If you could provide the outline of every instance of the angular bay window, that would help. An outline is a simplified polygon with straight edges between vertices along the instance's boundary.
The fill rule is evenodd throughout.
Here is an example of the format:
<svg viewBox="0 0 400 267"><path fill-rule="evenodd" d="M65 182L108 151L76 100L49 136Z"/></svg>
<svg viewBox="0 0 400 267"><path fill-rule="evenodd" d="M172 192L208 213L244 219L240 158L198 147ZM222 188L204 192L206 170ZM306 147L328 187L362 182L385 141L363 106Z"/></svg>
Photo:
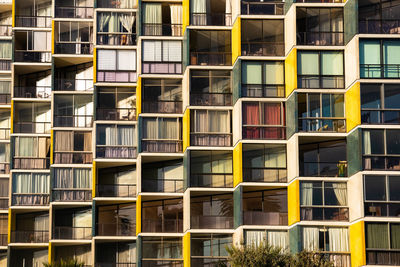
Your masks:
<svg viewBox="0 0 400 267"><path fill-rule="evenodd" d="M132 121L136 120L136 93L134 88L128 87L97 87L97 105L96 110L97 114L96 119L99 120L117 120Z"/></svg>
<svg viewBox="0 0 400 267"><path fill-rule="evenodd" d="M228 234L191 234L191 248L190 246L191 254L191 265L196 266L216 266L224 264L227 264L229 254L225 248L232 246L232 235Z"/></svg>
<svg viewBox="0 0 400 267"><path fill-rule="evenodd" d="M142 70L142 74L182 74L182 41L162 40L143 40L142 47L143 47Z"/></svg>
<svg viewBox="0 0 400 267"><path fill-rule="evenodd" d="M135 241L126 241L124 242L116 242L96 243L96 251L101 251L101 253L96 253L96 258L95 262L100 266L125 266L129 267L132 266L136 266L137 252L137 245Z"/></svg>
<svg viewBox="0 0 400 267"><path fill-rule="evenodd" d="M51 70L43 71L19 75L15 75L14 88L14 93L13 97L18 98L50 98L51 94Z"/></svg>
<svg viewBox="0 0 400 267"><path fill-rule="evenodd" d="M11 243L49 243L49 214L46 212L34 212L36 213L15 214L15 225L16 223L15 229L11 233Z"/></svg>
<svg viewBox="0 0 400 267"><path fill-rule="evenodd" d="M93 90L93 63L89 62L91 63L86 63L64 67L59 68L55 68L54 79L54 83L53 90L58 91L89 91Z"/></svg>
<svg viewBox="0 0 400 267"><path fill-rule="evenodd" d="M0 40L0 70L3 71L10 71L11 69L12 48L12 42L10 41L4 40Z"/></svg>
<svg viewBox="0 0 400 267"><path fill-rule="evenodd" d="M76 131L54 131L54 160L54 164L92 164L92 132Z"/></svg>
<svg viewBox="0 0 400 267"><path fill-rule="evenodd" d="M358 11L359 33L376 34L399 34L400 20L400 4L398 0L380 0L376 1L366 0L360 0L358 3Z"/></svg>
<svg viewBox="0 0 400 267"><path fill-rule="evenodd" d="M298 99L299 131L312 132L338 132L342 133L346 132L346 121L344 113L344 94L331 94L309 93L298 94Z"/></svg>
<svg viewBox="0 0 400 267"><path fill-rule="evenodd" d="M272 190L258 191L254 191L244 192L242 201L243 217L243 225L288 225L287 194L287 189L274 189Z"/></svg>
<svg viewBox="0 0 400 267"><path fill-rule="evenodd" d="M49 205L50 178L50 173L25 173L13 173L12 178L12 205L19 206L37 206Z"/></svg>
<svg viewBox="0 0 400 267"><path fill-rule="evenodd" d="M53 228L52 239L63 239L65 240L69 239L80 240L87 240L92 238L92 210L85 208L69 208L67 209L55 209L53 212ZM84 263L88 263L87 261Z"/></svg>
<svg viewBox="0 0 400 267"><path fill-rule="evenodd" d="M50 165L50 137L28 137L18 136L14 137L13 162L13 169L48 169Z"/></svg>
<svg viewBox="0 0 400 267"><path fill-rule="evenodd" d="M14 133L30 133L49 134L51 126L51 112L50 103L40 102L19 102L14 104L14 126L13 124Z"/></svg>
<svg viewBox="0 0 400 267"><path fill-rule="evenodd" d="M88 19L93 18L93 11L94 1L92 0L56 0L55 3L55 17L58 18L79 18L83 19L88 18Z"/></svg>
<svg viewBox="0 0 400 267"><path fill-rule="evenodd" d="M371 39L367 40L363 39L360 39L359 44L360 56L359 54L360 68L360 78L400 78L400 40L376 39Z"/></svg>
<svg viewBox="0 0 400 267"><path fill-rule="evenodd" d="M362 133L363 147L362 151L363 155L363 170L391 170L395 171L400 170L400 145L398 141L398 137L400 134L400 130L390 129L385 130L375 129L365 129Z"/></svg>
<svg viewBox="0 0 400 267"><path fill-rule="evenodd" d="M249 144L243 144L243 181L248 182L287 182L287 174L286 145L279 145Z"/></svg>
<svg viewBox="0 0 400 267"><path fill-rule="evenodd" d="M190 73L190 104L196 106L232 106L232 96L231 71L226 70L222 71L218 70L192 70Z"/></svg>
<svg viewBox="0 0 400 267"><path fill-rule="evenodd" d="M232 142L231 119L231 110L191 110L190 115L191 115L190 124L191 122L190 140L190 144L194 146L231 146Z"/></svg>
<svg viewBox="0 0 400 267"><path fill-rule="evenodd" d="M73 94L67 95L56 95L54 98L54 127L80 127L84 128L92 126L93 116L93 99L92 95L87 94L71 95Z"/></svg>
<svg viewBox="0 0 400 267"><path fill-rule="evenodd" d="M271 246L281 248L286 251L289 249L289 235L287 231L271 230L245 230L244 232L245 240L245 244L248 246L258 246L262 244L267 244Z"/></svg>
<svg viewBox="0 0 400 267"><path fill-rule="evenodd" d="M143 86L142 95L142 113L182 113L182 80L178 79L142 79Z"/></svg>
<svg viewBox="0 0 400 267"><path fill-rule="evenodd" d="M79 54L86 55L93 54L93 27L92 22L88 22L62 21L56 21L54 27L54 42L55 42L54 46L55 54Z"/></svg>
<svg viewBox="0 0 400 267"><path fill-rule="evenodd" d="M336 89L344 88L344 60L343 51L337 50L339 51L299 51L297 57L297 69L298 73L297 77L298 83L298 88L317 89L321 88Z"/></svg>
<svg viewBox="0 0 400 267"><path fill-rule="evenodd" d="M136 13L106 12L97 12L97 45L111 45L115 46L124 45L136 45L136 27L135 23L136 19Z"/></svg>
<svg viewBox="0 0 400 267"><path fill-rule="evenodd" d="M51 28L52 12L52 2L46 0L42 1L32 0L19 2L15 4L15 27L20 27Z"/></svg>
<svg viewBox="0 0 400 267"><path fill-rule="evenodd" d="M204 66L213 65L219 65L232 66L231 39L231 31L219 30L194 30L190 32L190 65L200 65Z"/></svg>
<svg viewBox="0 0 400 267"><path fill-rule="evenodd" d="M132 198L136 196L136 182L137 178L135 166L129 165L131 166L125 166L105 168L98 168L97 181L96 187L97 191L96 195L100 197L132 197Z"/></svg>
<svg viewBox="0 0 400 267"><path fill-rule="evenodd" d="M266 61L262 62L252 61L246 61L242 63L242 79L241 84L242 92L241 90L242 97L284 97L285 94L284 89L284 62L280 61Z"/></svg>
<svg viewBox="0 0 400 267"><path fill-rule="evenodd" d="M242 56L284 56L284 21L275 19L267 20L259 20L250 19L244 20L242 22L241 40L242 44L241 46Z"/></svg>
<svg viewBox="0 0 400 267"><path fill-rule="evenodd" d="M400 216L400 197L398 193L400 189L400 176L369 175L364 175L364 208L365 216L384 217L396 217Z"/></svg>
<svg viewBox="0 0 400 267"><path fill-rule="evenodd" d="M233 187L233 173L232 152L228 151L190 151L190 187Z"/></svg>
<svg viewBox="0 0 400 267"><path fill-rule="evenodd" d="M284 103L280 102L276 103L272 102L243 102L243 112L242 116L243 120L242 133L242 137L245 139L263 139L268 140L273 139L277 139L281 140L286 138L285 108Z"/></svg>
<svg viewBox="0 0 400 267"><path fill-rule="evenodd" d="M348 221L349 215L347 196L347 188L346 183L326 182L306 182L304 181L300 183L301 188L300 191L300 208L301 220L310 221Z"/></svg>
<svg viewBox="0 0 400 267"><path fill-rule="evenodd" d="M106 124L102 125L97 125L96 158L119 158L132 159L136 158L137 154L137 134L136 125L111 125Z"/></svg>
<svg viewBox="0 0 400 267"><path fill-rule="evenodd" d="M89 168L54 168L53 171L52 196L52 201L64 202L75 201L92 201L92 170Z"/></svg>
<svg viewBox="0 0 400 267"><path fill-rule="evenodd" d="M217 1L197 0L190 0L190 25L197 26L232 26L232 4L230 0Z"/></svg>
<svg viewBox="0 0 400 267"><path fill-rule="evenodd" d="M167 200L147 201L142 201L142 232L161 233L179 233L183 232L183 199L165 199Z"/></svg>
<svg viewBox="0 0 400 267"><path fill-rule="evenodd" d="M47 63L51 63L51 32L41 31L14 31L14 62L28 62Z"/></svg>
<svg viewBox="0 0 400 267"><path fill-rule="evenodd" d="M397 238L400 234L400 224L396 223L377 223L369 222L365 224L366 240L366 261L368 265L387 265L400 266L399 248L400 250L400 240Z"/></svg>
<svg viewBox="0 0 400 267"><path fill-rule="evenodd" d="M332 46L336 45L340 46L344 45L344 31L343 8L297 8L297 45L307 45L328 46Z"/></svg>
<svg viewBox="0 0 400 267"><path fill-rule="evenodd" d="M97 232L96 234L100 236L136 236L136 203L125 203L127 204L122 204L102 206L97 207L96 217L97 222L96 224Z"/></svg>
<svg viewBox="0 0 400 267"><path fill-rule="evenodd" d="M150 152L157 153L161 152L170 153L175 153L182 152L182 123L180 118L174 118L159 117L155 118L143 118L143 128L141 144L141 152Z"/></svg>
<svg viewBox="0 0 400 267"><path fill-rule="evenodd" d="M164 161L160 162L143 164L142 167L142 192L159 192L174 193L183 192L183 164L182 160L171 160L169 161Z"/></svg>
<svg viewBox="0 0 400 267"><path fill-rule="evenodd" d="M183 254L182 237L142 237L142 252L141 266L143 267L166 266L183 267Z"/></svg>
<svg viewBox="0 0 400 267"><path fill-rule="evenodd" d="M183 9L181 4L159 3L155 3L143 3L143 21L142 25L143 29L143 35L148 36L182 36L182 13Z"/></svg>
<svg viewBox="0 0 400 267"><path fill-rule="evenodd" d="M126 83L135 83L137 80L136 69L137 71L136 62L136 50L103 50L97 50L97 72L96 81L98 82L113 83L111 82Z"/></svg>

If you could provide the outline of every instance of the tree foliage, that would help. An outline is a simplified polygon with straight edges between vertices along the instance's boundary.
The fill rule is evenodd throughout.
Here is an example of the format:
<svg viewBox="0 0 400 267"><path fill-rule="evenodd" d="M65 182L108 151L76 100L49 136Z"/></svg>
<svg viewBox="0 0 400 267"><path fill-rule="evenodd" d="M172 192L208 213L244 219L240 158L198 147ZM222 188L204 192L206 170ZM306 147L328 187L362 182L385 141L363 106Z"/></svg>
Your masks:
<svg viewBox="0 0 400 267"><path fill-rule="evenodd" d="M46 267L84 267L85 265L85 263L78 260L79 259L73 258L69 258L71 259L61 259L58 261L57 261L50 263L43 263L43 266Z"/></svg>

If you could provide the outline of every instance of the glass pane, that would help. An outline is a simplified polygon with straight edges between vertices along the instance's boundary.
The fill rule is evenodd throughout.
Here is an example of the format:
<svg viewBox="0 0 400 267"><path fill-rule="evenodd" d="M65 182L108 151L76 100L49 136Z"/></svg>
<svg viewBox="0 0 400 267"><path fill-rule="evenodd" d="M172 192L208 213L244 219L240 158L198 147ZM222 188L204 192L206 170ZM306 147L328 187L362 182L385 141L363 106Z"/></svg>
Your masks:
<svg viewBox="0 0 400 267"><path fill-rule="evenodd" d="M400 107L400 84L386 84L384 88L384 100L385 108L394 108L399 109Z"/></svg>
<svg viewBox="0 0 400 267"><path fill-rule="evenodd" d="M262 70L262 65L258 63L251 63L247 62L243 64L242 75L242 83L245 84L262 84L262 78L261 74Z"/></svg>
<svg viewBox="0 0 400 267"><path fill-rule="evenodd" d="M265 68L265 74L264 72L265 78L265 84L284 84L284 71L283 67L284 67L282 62L268 62L264 64Z"/></svg>
<svg viewBox="0 0 400 267"><path fill-rule="evenodd" d="M361 87L361 107L364 108L381 108L381 99L380 90L381 86L378 84L362 84Z"/></svg>
<svg viewBox="0 0 400 267"><path fill-rule="evenodd" d="M319 73L319 57L318 53L314 52L305 52L303 51L298 53L298 61L297 66L299 75L318 75Z"/></svg>
<svg viewBox="0 0 400 267"><path fill-rule="evenodd" d="M400 140L399 138L400 134L400 130L387 130L386 135L386 140L387 154L400 154Z"/></svg>
<svg viewBox="0 0 400 267"><path fill-rule="evenodd" d="M383 50L384 64L400 64L400 41L396 41L392 40L394 41L384 41L383 46Z"/></svg>
<svg viewBox="0 0 400 267"><path fill-rule="evenodd" d="M400 193L399 195L400 189L400 176L390 176L388 177L389 181L389 200L395 201L399 201L400 199Z"/></svg>
<svg viewBox="0 0 400 267"><path fill-rule="evenodd" d="M377 176L367 175L369 176L365 176L365 200L386 200L386 187L385 176Z"/></svg>
<svg viewBox="0 0 400 267"><path fill-rule="evenodd" d="M363 154L368 154L366 155L373 154L384 154L384 131L382 130L364 130L363 133Z"/></svg>
<svg viewBox="0 0 400 267"><path fill-rule="evenodd" d="M320 102L320 94L309 94L309 109L310 117L321 117Z"/></svg>
<svg viewBox="0 0 400 267"><path fill-rule="evenodd" d="M385 222L385 224L372 223L368 223L366 226L367 240L367 248L389 248L388 233L388 226Z"/></svg>
<svg viewBox="0 0 400 267"><path fill-rule="evenodd" d="M380 64L380 41L378 40L361 40L360 43L360 64Z"/></svg>
<svg viewBox="0 0 400 267"><path fill-rule="evenodd" d="M341 52L321 52L321 57L322 75L343 75L343 53Z"/></svg>

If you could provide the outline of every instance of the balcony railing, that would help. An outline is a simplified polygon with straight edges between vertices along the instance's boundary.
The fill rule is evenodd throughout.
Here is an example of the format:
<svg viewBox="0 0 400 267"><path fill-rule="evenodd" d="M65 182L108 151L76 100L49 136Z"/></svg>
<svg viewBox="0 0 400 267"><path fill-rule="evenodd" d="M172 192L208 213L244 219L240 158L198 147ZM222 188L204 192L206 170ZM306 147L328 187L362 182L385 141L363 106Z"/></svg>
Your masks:
<svg viewBox="0 0 400 267"><path fill-rule="evenodd" d="M35 158L19 157L13 157L13 169L49 169L50 165L50 158L41 158L33 157Z"/></svg>
<svg viewBox="0 0 400 267"><path fill-rule="evenodd" d="M299 131L310 132L330 132L345 133L346 131L346 119L330 118L299 118Z"/></svg>
<svg viewBox="0 0 400 267"><path fill-rule="evenodd" d="M365 216L384 217L396 217L400 216L400 203L392 202L384 202L386 201L380 202L378 201L374 202L366 201L365 200L364 205Z"/></svg>
<svg viewBox="0 0 400 267"><path fill-rule="evenodd" d="M348 221L349 219L349 210L348 208L338 207L303 207L303 206L300 208L301 220L310 221Z"/></svg>
<svg viewBox="0 0 400 267"><path fill-rule="evenodd" d="M135 184L98 184L96 185L97 191L97 195L95 196L102 197L136 197L137 187Z"/></svg>
<svg viewBox="0 0 400 267"><path fill-rule="evenodd" d="M9 207L9 203L8 205L9 201L8 198L0 198L0 210L8 209Z"/></svg>
<svg viewBox="0 0 400 267"><path fill-rule="evenodd" d="M285 47L284 43L280 43L274 42L275 43L267 42L243 42L242 45L242 56L284 56L284 53Z"/></svg>
<svg viewBox="0 0 400 267"><path fill-rule="evenodd" d="M182 74L182 63L180 62L144 62L143 60L142 65L142 73L145 74Z"/></svg>
<svg viewBox="0 0 400 267"><path fill-rule="evenodd" d="M11 69L11 59L0 59L0 71L10 71Z"/></svg>
<svg viewBox="0 0 400 267"><path fill-rule="evenodd" d="M137 266L136 263L128 262L96 262L95 267L135 267Z"/></svg>
<svg viewBox="0 0 400 267"><path fill-rule="evenodd" d="M340 161L338 162L300 162L300 166L301 168L300 173L301 171L300 176L313 177L319 177L323 176L334 177L347 177L347 161Z"/></svg>
<svg viewBox="0 0 400 267"><path fill-rule="evenodd" d="M118 33L98 32L97 33L97 45L104 45L125 46L132 46L136 45L136 33L130 33L124 32Z"/></svg>
<svg viewBox="0 0 400 267"><path fill-rule="evenodd" d="M0 234L0 246L6 246L8 245L8 241L7 238L8 240L8 235L6 234Z"/></svg>
<svg viewBox="0 0 400 267"><path fill-rule="evenodd" d="M371 249L367 248L366 254L367 264L370 265L385 265L400 266L400 251L396 251L396 250L392 251L383 249Z"/></svg>
<svg viewBox="0 0 400 267"><path fill-rule="evenodd" d="M49 194L47 193L12 193L12 205L19 206L39 206L48 205L49 203Z"/></svg>
<svg viewBox="0 0 400 267"><path fill-rule="evenodd" d="M196 106L231 106L232 104L232 94L230 93L190 93L190 104Z"/></svg>
<svg viewBox="0 0 400 267"><path fill-rule="evenodd" d="M0 25L0 36L12 36L12 25Z"/></svg>
<svg viewBox="0 0 400 267"><path fill-rule="evenodd" d="M330 89L343 89L344 87L344 76L342 75L326 75L322 76L314 75L298 75L298 88L313 89L327 88Z"/></svg>
<svg viewBox="0 0 400 267"><path fill-rule="evenodd" d="M15 26L18 27L40 28L51 28L51 24L52 18L51 16L18 16L18 14L15 18Z"/></svg>
<svg viewBox="0 0 400 267"><path fill-rule="evenodd" d="M58 18L89 18L87 19L93 18L93 15L94 11L93 7L67 6L56 6L55 9L55 17Z"/></svg>
<svg viewBox="0 0 400 267"><path fill-rule="evenodd" d="M400 157L398 156L394 156L374 155L364 155L363 158L363 169L366 170L391 170L396 171L400 170Z"/></svg>
<svg viewBox="0 0 400 267"><path fill-rule="evenodd" d="M88 201L92 201L92 190L90 189L59 189L56 188L52 189L52 201L59 202L64 202L83 201L81 202Z"/></svg>
<svg viewBox="0 0 400 267"><path fill-rule="evenodd" d="M136 2L128 1L124 1L106 0L98 0L97 3L97 8L103 8L122 9L133 9L137 8L136 4L138 3Z"/></svg>
<svg viewBox="0 0 400 267"><path fill-rule="evenodd" d="M202 216L196 215L191 215L190 219L191 221L191 229L232 229L233 227L233 217L224 215L218 216L219 215L214 216L210 215L211 216L203 215Z"/></svg>
<svg viewBox="0 0 400 267"><path fill-rule="evenodd" d="M62 54L91 55L93 54L93 44L91 43L86 43L66 42L64 43L55 43L55 54Z"/></svg>
<svg viewBox="0 0 400 267"><path fill-rule="evenodd" d="M142 221L142 232L159 233L178 233L183 232L183 219L163 219L165 218L149 219L143 218Z"/></svg>
<svg viewBox="0 0 400 267"><path fill-rule="evenodd" d="M1 164L0 162L0 174L9 174L10 172L10 164L6 162L2 162Z"/></svg>
<svg viewBox="0 0 400 267"><path fill-rule="evenodd" d="M135 236L136 234L136 224L132 223L97 223L97 235L100 236Z"/></svg>
<svg viewBox="0 0 400 267"><path fill-rule="evenodd" d="M232 144L232 134L220 134L215 133L211 134L205 133L191 133L190 136L190 144L194 146L231 146Z"/></svg>
<svg viewBox="0 0 400 267"><path fill-rule="evenodd" d="M165 100L161 101L148 101L144 100L142 103L142 112L149 113L182 113L182 101L169 101Z"/></svg>
<svg viewBox="0 0 400 267"><path fill-rule="evenodd" d="M136 121L136 108L107 108L97 107L96 110L96 120L111 120L116 121L114 120L132 121Z"/></svg>
<svg viewBox="0 0 400 267"><path fill-rule="evenodd" d="M180 140L142 140L141 145L141 152L158 153L181 153L182 151L182 141Z"/></svg>
<svg viewBox="0 0 400 267"><path fill-rule="evenodd" d="M88 127L88 128L92 127L93 117L92 115L59 115L55 114L54 117L54 127Z"/></svg>
<svg viewBox="0 0 400 267"><path fill-rule="evenodd" d="M31 86L33 87L25 86L15 86L14 89L14 97L25 98L50 98L51 94L51 86Z"/></svg>
<svg viewBox="0 0 400 267"><path fill-rule="evenodd" d="M54 84L55 84L54 89L54 91L86 91L93 90L93 79L57 79L56 77Z"/></svg>
<svg viewBox="0 0 400 267"><path fill-rule="evenodd" d="M271 1L257 2L253 2L241 1L241 14L244 15L283 15L284 9L284 2L280 1Z"/></svg>
<svg viewBox="0 0 400 267"><path fill-rule="evenodd" d="M265 85L257 84L242 84L241 90L242 94L242 97L255 97L259 98L274 97L285 97L285 85L271 85L263 84Z"/></svg>
<svg viewBox="0 0 400 267"><path fill-rule="evenodd" d="M50 133L51 125L51 123L49 122L14 122L14 132L17 133L31 133L48 134Z"/></svg>
<svg viewBox="0 0 400 267"><path fill-rule="evenodd" d="M143 23L142 25L143 35L148 36L182 36L182 24L168 24L148 23Z"/></svg>
<svg viewBox="0 0 400 267"><path fill-rule="evenodd" d="M400 20L398 19L385 19L381 20L377 19L371 19L367 18L369 19L363 19L359 20L359 33L372 34L399 34L400 32Z"/></svg>
<svg viewBox="0 0 400 267"><path fill-rule="evenodd" d="M102 71L98 70L97 72L96 81L98 82L115 83L113 82L120 83L136 83L137 79L137 76L136 71Z"/></svg>
<svg viewBox="0 0 400 267"><path fill-rule="evenodd" d="M258 168L252 167L254 168L243 168L243 180L246 182L257 182L278 183L286 183L287 181L287 172L286 168Z"/></svg>
<svg viewBox="0 0 400 267"><path fill-rule="evenodd" d="M78 151L80 152L54 152L54 164L91 164L92 162L92 152L82 151Z"/></svg>
<svg viewBox="0 0 400 267"><path fill-rule="evenodd" d="M25 62L44 63L51 63L51 52L49 51L31 51L21 50L17 50L15 51L14 52L14 61L17 62Z"/></svg>
<svg viewBox="0 0 400 267"><path fill-rule="evenodd" d="M96 158L110 158L131 159L135 159L137 156L137 149L136 147L124 146L103 146L97 145L96 148Z"/></svg>
<svg viewBox="0 0 400 267"><path fill-rule="evenodd" d="M9 140L10 138L10 128L0 128L0 140Z"/></svg>
<svg viewBox="0 0 400 267"><path fill-rule="evenodd" d="M92 227L78 227L60 226L56 226L53 228L53 232L52 239L74 239L87 240L92 238Z"/></svg>
<svg viewBox="0 0 400 267"><path fill-rule="evenodd" d="M11 234L11 242L14 243L48 243L49 241L49 231L47 230L32 230L30 231L18 230L16 231L12 231Z"/></svg>
<svg viewBox="0 0 400 267"><path fill-rule="evenodd" d="M297 32L297 45L306 45L327 46L343 46L344 44L344 33L342 32Z"/></svg>
<svg viewBox="0 0 400 267"><path fill-rule="evenodd" d="M231 66L232 64L232 54L229 52L190 52L190 65L200 65L207 66L212 65Z"/></svg>
<svg viewBox="0 0 400 267"><path fill-rule="evenodd" d="M243 211L243 224L246 225L287 225L288 223L288 216L287 212L273 212L253 211ZM260 201L261 203L261 198Z"/></svg>
<svg viewBox="0 0 400 267"><path fill-rule="evenodd" d="M143 178L142 181L142 191L145 192L155 192L174 193L182 193L183 191L183 179L155 179Z"/></svg>
<svg viewBox="0 0 400 267"><path fill-rule="evenodd" d="M396 78L396 79L400 78L400 64L360 64L360 74L361 78Z"/></svg>
<svg viewBox="0 0 400 267"><path fill-rule="evenodd" d="M388 109L379 109L381 110L375 109L368 110L366 109L362 109L361 112L361 122L367 124L400 124L400 110L392 109L394 110Z"/></svg>
<svg viewBox="0 0 400 267"><path fill-rule="evenodd" d="M6 104L6 105L11 103L11 94L7 93L5 94L0 94L0 104L4 104L2 105Z"/></svg>
<svg viewBox="0 0 400 267"><path fill-rule="evenodd" d="M267 140L282 140L286 139L286 127L284 126L273 126L261 125L259 126L243 126L242 129L243 139L248 139Z"/></svg>
<svg viewBox="0 0 400 267"><path fill-rule="evenodd" d="M229 187L233 187L233 177L232 173L207 173L195 174L191 173L190 176L190 186L193 187L211 187L218 188Z"/></svg>
<svg viewBox="0 0 400 267"><path fill-rule="evenodd" d="M156 259L142 259L141 266L144 267L164 266L173 267L184 267L183 260L174 260Z"/></svg>
<svg viewBox="0 0 400 267"><path fill-rule="evenodd" d="M334 266L341 267L351 267L351 258L349 253L344 253L326 252L319 252L318 254L322 255L323 257L332 262L333 262Z"/></svg>
<svg viewBox="0 0 400 267"><path fill-rule="evenodd" d="M232 24L232 14L228 13L220 13L212 12L210 13L191 13L191 25L196 26L231 26Z"/></svg>

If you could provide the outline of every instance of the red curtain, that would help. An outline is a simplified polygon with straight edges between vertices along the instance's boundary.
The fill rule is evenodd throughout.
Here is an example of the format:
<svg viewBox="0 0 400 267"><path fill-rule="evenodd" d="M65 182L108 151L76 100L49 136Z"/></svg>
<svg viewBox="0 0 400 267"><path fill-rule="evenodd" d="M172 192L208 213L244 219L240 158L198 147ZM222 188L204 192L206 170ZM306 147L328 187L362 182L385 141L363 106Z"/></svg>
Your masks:
<svg viewBox="0 0 400 267"><path fill-rule="evenodd" d="M259 125L260 123L259 117L260 119L259 112L259 105L256 101L255 103L245 103L244 106L243 125Z"/></svg>

